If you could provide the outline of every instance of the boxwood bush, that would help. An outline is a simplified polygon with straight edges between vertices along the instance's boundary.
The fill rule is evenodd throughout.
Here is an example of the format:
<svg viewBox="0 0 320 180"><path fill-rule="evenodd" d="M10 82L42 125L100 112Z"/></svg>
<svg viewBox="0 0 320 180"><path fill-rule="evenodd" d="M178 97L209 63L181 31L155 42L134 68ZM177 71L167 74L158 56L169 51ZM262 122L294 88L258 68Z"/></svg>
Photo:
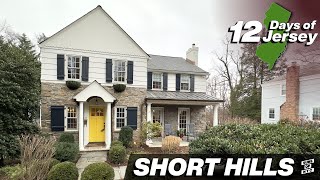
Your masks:
<svg viewBox="0 0 320 180"><path fill-rule="evenodd" d="M108 164L103 162L99 163L95 163L91 164L86 167L81 175L81 180L113 180L115 175L114 172L113 168Z"/></svg>
<svg viewBox="0 0 320 180"><path fill-rule="evenodd" d="M121 141L125 147L128 147L132 145L133 137L133 130L132 128L128 126L125 126L121 128L119 135L119 141Z"/></svg>
<svg viewBox="0 0 320 180"><path fill-rule="evenodd" d="M58 142L56 145L56 150L54 158L62 162L67 161L75 161L76 157L77 157L79 152L79 148L77 144L76 143Z"/></svg>
<svg viewBox="0 0 320 180"><path fill-rule="evenodd" d="M51 180L77 180L78 178L78 170L75 164L76 163L68 162L63 162L51 167L53 168L49 171L48 178L46 179Z"/></svg>
<svg viewBox="0 0 320 180"><path fill-rule="evenodd" d="M56 159L52 158L50 163L50 167L49 165L50 169L54 166L60 163L60 161Z"/></svg>
<svg viewBox="0 0 320 180"><path fill-rule="evenodd" d="M120 141L116 140L112 142L111 145L111 146L115 146L118 145L123 146L123 143Z"/></svg>
<svg viewBox="0 0 320 180"><path fill-rule="evenodd" d="M75 142L73 134L64 132L64 133L61 134L58 141L61 142L65 142L74 143Z"/></svg>
<svg viewBox="0 0 320 180"><path fill-rule="evenodd" d="M109 161L116 164L123 163L126 159L126 150L124 146L120 145L113 145L115 146L111 146L108 156Z"/></svg>
<svg viewBox="0 0 320 180"><path fill-rule="evenodd" d="M228 125L214 127L206 131L195 140L190 143L190 153L193 154L262 154L303 154L307 153L316 154L320 154L320 129L313 127L301 127L288 124L276 125L267 124L257 125L251 125L232 124Z"/></svg>

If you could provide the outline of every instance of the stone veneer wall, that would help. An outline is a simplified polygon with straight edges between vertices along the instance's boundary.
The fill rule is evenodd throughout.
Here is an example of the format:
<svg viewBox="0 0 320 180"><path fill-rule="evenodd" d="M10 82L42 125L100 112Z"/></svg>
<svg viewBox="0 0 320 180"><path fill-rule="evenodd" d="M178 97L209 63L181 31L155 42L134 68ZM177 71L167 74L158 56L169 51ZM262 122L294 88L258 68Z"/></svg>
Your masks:
<svg viewBox="0 0 320 180"><path fill-rule="evenodd" d="M51 122L51 115L50 106L77 106L77 102L71 98L88 86L83 84L79 89L75 90L71 90L66 87L65 83L42 83L41 88L41 116L42 130L46 132L50 132ZM137 118L137 130L134 131L134 140L137 141L139 140L139 135L140 135L139 131L141 127L141 120L145 121L146 117L146 107L144 103L146 95L146 89L141 88L137 88L127 87L125 91L120 93L114 92L113 87L108 86L104 88L117 99L112 105L112 129L113 139L117 139L119 133L114 131L114 107L117 106L138 107ZM78 139L78 132L74 132L76 139ZM60 133L53 132L51 133L55 135Z"/></svg>
<svg viewBox="0 0 320 180"><path fill-rule="evenodd" d="M167 124L172 124L172 128L174 133L175 133L178 127L178 108L190 108L190 123L194 123L195 125L195 132L199 134L199 133L203 132L206 128L206 106L181 106L173 105L170 105L166 106L161 106L164 107L164 123ZM161 107L160 105L158 106L154 105L154 107Z"/></svg>

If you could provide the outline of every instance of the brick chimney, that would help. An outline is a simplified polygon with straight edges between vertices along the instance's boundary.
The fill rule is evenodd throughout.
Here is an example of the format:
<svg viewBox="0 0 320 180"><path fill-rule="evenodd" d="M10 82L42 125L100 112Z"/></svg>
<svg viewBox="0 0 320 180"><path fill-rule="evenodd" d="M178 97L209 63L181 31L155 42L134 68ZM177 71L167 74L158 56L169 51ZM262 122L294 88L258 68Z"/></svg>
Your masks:
<svg viewBox="0 0 320 180"><path fill-rule="evenodd" d="M300 71L300 67L295 63L297 62L293 62L291 66L287 68L286 81L286 101L280 108L280 119L288 119L292 121L298 121L299 119L299 100L300 84L299 77Z"/></svg>
<svg viewBox="0 0 320 180"><path fill-rule="evenodd" d="M198 54L199 48L194 45L196 44L192 44L192 47L188 49L188 51L186 53L186 60L191 63L196 65L197 67L198 65Z"/></svg>

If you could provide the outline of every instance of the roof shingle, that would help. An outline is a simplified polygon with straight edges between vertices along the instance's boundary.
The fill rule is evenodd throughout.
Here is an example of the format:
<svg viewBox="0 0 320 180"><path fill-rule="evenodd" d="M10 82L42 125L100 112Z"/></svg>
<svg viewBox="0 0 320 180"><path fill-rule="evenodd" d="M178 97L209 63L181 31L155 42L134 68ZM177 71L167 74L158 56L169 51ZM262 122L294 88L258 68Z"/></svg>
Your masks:
<svg viewBox="0 0 320 180"><path fill-rule="evenodd" d="M204 101L219 102L223 102L223 100L216 99L215 97L205 94L207 93L201 92L183 92L165 91L147 91L147 99L167 100L180 100L185 101L189 100L192 101Z"/></svg>

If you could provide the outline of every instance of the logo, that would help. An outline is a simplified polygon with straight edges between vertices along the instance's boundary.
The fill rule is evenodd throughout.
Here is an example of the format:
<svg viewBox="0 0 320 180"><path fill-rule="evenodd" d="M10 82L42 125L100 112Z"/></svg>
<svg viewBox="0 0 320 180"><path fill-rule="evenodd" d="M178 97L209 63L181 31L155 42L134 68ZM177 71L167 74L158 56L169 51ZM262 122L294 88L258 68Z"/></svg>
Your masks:
<svg viewBox="0 0 320 180"><path fill-rule="evenodd" d="M315 20L311 22L302 24L298 23L288 23L291 16L291 12L282 7L276 3L272 3L269 9L265 14L266 16L263 23L265 26L267 31L266 36L261 38L259 35L263 28L263 25L258 21L250 21L246 23L242 21L238 21L235 25L230 27L228 31L232 33L231 43L257 43L261 42L256 51L256 55L263 61L267 63L270 70L272 69L275 63L286 49L287 43L295 43L293 42L305 43L305 46L309 46L314 43L319 33L309 33L303 32L299 34L295 32L300 29L304 31L307 30L312 30L315 28L317 21ZM242 35L241 36L242 30L249 30L247 32Z"/></svg>
<svg viewBox="0 0 320 180"><path fill-rule="evenodd" d="M314 163L314 159L308 159L310 160L301 161L301 165L305 166L304 167L304 170L301 170L301 174L313 173L314 172L314 168L312 168L312 163Z"/></svg>

